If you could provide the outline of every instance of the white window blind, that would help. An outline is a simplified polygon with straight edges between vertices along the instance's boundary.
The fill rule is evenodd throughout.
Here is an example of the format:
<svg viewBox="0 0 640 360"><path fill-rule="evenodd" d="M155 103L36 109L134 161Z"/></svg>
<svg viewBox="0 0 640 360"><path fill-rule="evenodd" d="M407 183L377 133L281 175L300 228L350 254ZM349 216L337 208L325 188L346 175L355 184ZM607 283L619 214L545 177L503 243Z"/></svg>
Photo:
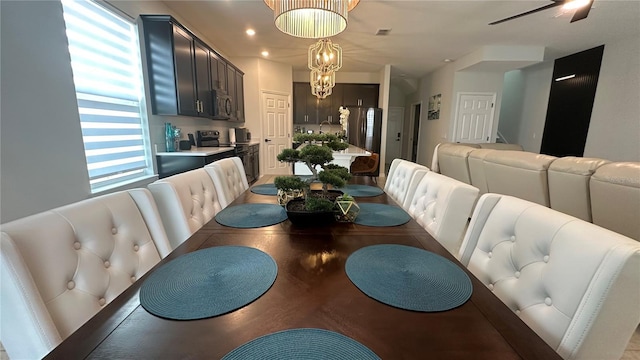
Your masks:
<svg viewBox="0 0 640 360"><path fill-rule="evenodd" d="M152 172L151 168L145 119L142 112L143 89L137 32L133 22L92 1L80 1L62 0L70 54L88 170L92 191L105 187L148 175Z"/></svg>

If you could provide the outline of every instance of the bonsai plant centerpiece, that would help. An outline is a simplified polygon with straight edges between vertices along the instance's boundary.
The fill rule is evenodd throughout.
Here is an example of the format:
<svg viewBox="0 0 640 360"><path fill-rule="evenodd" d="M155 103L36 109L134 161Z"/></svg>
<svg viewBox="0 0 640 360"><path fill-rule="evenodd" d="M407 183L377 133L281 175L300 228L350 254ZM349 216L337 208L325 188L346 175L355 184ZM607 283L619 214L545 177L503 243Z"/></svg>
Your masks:
<svg viewBox="0 0 640 360"><path fill-rule="evenodd" d="M293 140L303 144L297 149L284 149L277 157L278 161L293 163L300 162L306 164L312 174L310 178L303 180L291 180L294 176L279 176L273 181L277 189L284 191L298 190L302 188L305 198L289 200L285 206L291 221L295 223L319 223L319 216L325 216L327 220L334 219L335 199L341 192L329 189L329 185L338 188L344 186L351 176L346 168L341 166L329 163L333 160L333 151L339 151L348 148L348 144L340 141L334 134L296 134ZM317 181L322 183L321 191L311 191L311 185Z"/></svg>

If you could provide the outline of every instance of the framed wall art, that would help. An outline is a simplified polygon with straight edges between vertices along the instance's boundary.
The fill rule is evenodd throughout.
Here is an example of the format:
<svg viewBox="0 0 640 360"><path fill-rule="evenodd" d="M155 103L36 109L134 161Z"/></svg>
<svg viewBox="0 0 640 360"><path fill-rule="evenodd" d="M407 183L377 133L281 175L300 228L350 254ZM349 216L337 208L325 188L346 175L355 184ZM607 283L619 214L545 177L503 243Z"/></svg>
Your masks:
<svg viewBox="0 0 640 360"><path fill-rule="evenodd" d="M434 120L439 119L440 115L441 101L441 94L436 94L438 95L431 96L429 99L427 117L428 120Z"/></svg>

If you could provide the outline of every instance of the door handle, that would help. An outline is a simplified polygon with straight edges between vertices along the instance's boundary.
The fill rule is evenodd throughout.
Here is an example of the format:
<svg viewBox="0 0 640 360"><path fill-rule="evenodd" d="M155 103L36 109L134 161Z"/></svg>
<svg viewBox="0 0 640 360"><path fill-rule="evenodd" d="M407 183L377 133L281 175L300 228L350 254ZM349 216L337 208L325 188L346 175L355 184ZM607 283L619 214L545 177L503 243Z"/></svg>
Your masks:
<svg viewBox="0 0 640 360"><path fill-rule="evenodd" d="M271 139L265 139L265 142L271 142Z"/></svg>

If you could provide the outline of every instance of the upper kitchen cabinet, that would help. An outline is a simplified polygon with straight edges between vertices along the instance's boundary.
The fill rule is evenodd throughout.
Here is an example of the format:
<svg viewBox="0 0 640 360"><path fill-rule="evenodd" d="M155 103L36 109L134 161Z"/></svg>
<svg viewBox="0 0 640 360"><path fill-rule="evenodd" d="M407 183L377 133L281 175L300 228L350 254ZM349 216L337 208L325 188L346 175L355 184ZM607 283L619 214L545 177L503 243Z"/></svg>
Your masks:
<svg viewBox="0 0 640 360"><path fill-rule="evenodd" d="M349 107L378 107L379 89L379 84L341 84L343 91L343 98L342 105Z"/></svg>
<svg viewBox="0 0 640 360"><path fill-rule="evenodd" d="M169 15L141 15L139 23L142 27L147 64L152 110L155 115L181 115L199 117L216 118L212 89L228 93L232 100L234 118L231 120L244 121L243 85L237 85L238 72L241 80L243 73L185 28Z"/></svg>
<svg viewBox="0 0 640 360"><path fill-rule="evenodd" d="M235 101L236 105L236 114L237 121L245 122L244 99L244 95L243 74L240 70L236 69L235 85L236 91Z"/></svg>

